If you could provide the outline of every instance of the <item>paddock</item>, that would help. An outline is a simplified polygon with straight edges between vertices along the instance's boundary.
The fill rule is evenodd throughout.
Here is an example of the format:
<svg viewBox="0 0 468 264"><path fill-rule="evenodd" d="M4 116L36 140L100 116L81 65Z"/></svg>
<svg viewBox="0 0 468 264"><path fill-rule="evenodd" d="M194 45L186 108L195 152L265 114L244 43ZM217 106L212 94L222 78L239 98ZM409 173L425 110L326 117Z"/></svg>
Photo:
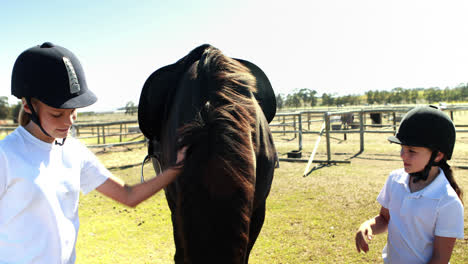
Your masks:
<svg viewBox="0 0 468 264"><path fill-rule="evenodd" d="M402 166L399 156L399 145L387 143L386 137L390 134L371 133L365 134L365 147L363 152L355 156L360 148L358 133L348 134L346 141L343 134L331 133L332 159L341 160L349 159L350 163L315 163L320 166L307 176L302 177L306 162L290 162L280 161L280 167L276 169L271 192L268 200L265 224L252 252L250 263L255 264L269 263L274 264L335 263L381 263L381 251L385 244L386 238L385 234L374 237L368 254L357 254L354 243L354 234L362 221L378 214L379 208L376 198L384 184L389 172ZM158 194L134 209L127 208L93 192L80 198L80 220L81 224L77 249L77 263L89 264L94 263L174 263L172 259L174 252L170 214L163 193ZM93 149L108 168L112 168L112 172L129 183L137 183L140 179L140 166L124 166L139 163L146 154L146 148L142 144L122 147L114 147L104 151ZM459 133L452 162L449 164L468 164L468 133ZM280 155L285 157L292 149L297 149L298 143L293 134L274 133ZM457 241L450 263L468 263L468 239ZM303 138L303 155L307 158L312 151L318 134L306 134ZM455 177L466 193L468 189L468 171L455 167ZM326 160L326 142L322 139L316 155L318 159ZM453 115L456 120L468 117L460 112ZM465 208L465 223L468 223L468 210ZM320 128L321 122L316 122L317 131ZM468 229L468 224L465 224L465 234Z"/></svg>

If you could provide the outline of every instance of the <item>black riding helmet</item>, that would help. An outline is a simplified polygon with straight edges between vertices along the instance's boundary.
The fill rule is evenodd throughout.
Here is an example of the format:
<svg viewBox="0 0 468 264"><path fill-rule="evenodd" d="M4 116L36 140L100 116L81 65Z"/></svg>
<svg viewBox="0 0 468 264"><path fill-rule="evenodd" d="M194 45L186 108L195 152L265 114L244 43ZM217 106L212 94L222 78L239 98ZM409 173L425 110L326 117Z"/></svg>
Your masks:
<svg viewBox="0 0 468 264"><path fill-rule="evenodd" d="M33 47L20 54L13 67L11 87L11 93L18 98L25 98L32 112L31 116L31 120L37 124L45 134L49 136L47 132L43 129L31 103L31 98L35 98L47 105L55 108L64 109L71 109L85 107L95 103L97 99L95 95L88 89L82 67L79 61L73 53L63 47L46 42L41 45Z"/></svg>
<svg viewBox="0 0 468 264"><path fill-rule="evenodd" d="M393 143L410 146L426 147L432 150L432 154L428 163L422 171L410 174L413 178L414 182L427 179L431 166L441 165L441 162L437 163L434 161L436 156L439 151L445 154L446 160L450 160L453 152L456 136L455 127L452 121L445 113L433 106L426 106L422 107L417 107L409 111L404 117L401 122L398 130L395 136L391 136L387 139ZM447 166L445 160L441 161Z"/></svg>
<svg viewBox="0 0 468 264"><path fill-rule="evenodd" d="M433 106L425 106L421 107L417 107L409 111L404 117L401 122L398 130L395 136L391 136L387 139L393 143L404 145L425 147L442 152L446 155L447 160L450 160L453 152L456 136L455 127L452 121L445 113Z"/></svg>

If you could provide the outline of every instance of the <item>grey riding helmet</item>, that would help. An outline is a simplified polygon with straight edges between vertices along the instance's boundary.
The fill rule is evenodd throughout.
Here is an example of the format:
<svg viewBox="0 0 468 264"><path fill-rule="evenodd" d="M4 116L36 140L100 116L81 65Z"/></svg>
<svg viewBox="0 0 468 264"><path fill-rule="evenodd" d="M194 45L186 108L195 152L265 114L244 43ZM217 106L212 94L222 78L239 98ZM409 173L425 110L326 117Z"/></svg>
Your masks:
<svg viewBox="0 0 468 264"><path fill-rule="evenodd" d="M426 147L444 153L446 156L447 160L450 160L452 155L455 143L456 137L455 127L451 119L445 113L433 106L415 107L407 113L402 120L395 136L391 136L387 139L393 143L410 146L415 146Z"/></svg>
<svg viewBox="0 0 468 264"><path fill-rule="evenodd" d="M11 86L11 93L15 96L20 99L24 97L28 105L32 112L30 116L32 121L37 124L45 135L50 136L43 128L41 124L38 116L31 103L31 98L35 98L45 104L54 108L63 109L70 109L86 107L96 102L97 98L88 88L83 70L79 61L73 53L63 47L46 42L41 45L33 47L20 54L15 63L13 68Z"/></svg>

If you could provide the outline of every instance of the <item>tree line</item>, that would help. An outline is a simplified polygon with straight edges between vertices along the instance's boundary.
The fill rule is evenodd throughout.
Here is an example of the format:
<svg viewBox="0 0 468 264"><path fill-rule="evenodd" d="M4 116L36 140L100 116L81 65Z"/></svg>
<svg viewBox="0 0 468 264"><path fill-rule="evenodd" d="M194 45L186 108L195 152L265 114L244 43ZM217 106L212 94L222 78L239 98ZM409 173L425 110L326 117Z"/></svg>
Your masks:
<svg viewBox="0 0 468 264"><path fill-rule="evenodd" d="M468 83L466 84L461 84L455 87L442 89L438 87L405 89L400 87L394 88L389 91L370 90L361 95L350 95L340 96L330 93L324 93L318 97L316 91L308 88L295 89L292 94L279 94L276 96L278 108L294 108L303 107L326 106L361 105L366 104L372 105L375 104L408 104L423 103L452 102L461 102L468 101Z"/></svg>
<svg viewBox="0 0 468 264"><path fill-rule="evenodd" d="M0 120L3 120L8 119L13 120L16 124L19 112L21 108L21 102L17 102L19 103L13 105L9 105L8 101L8 97L4 96L0 96Z"/></svg>
<svg viewBox="0 0 468 264"><path fill-rule="evenodd" d="M330 93L324 93L320 96L317 96L317 91L307 88L296 89L290 95L278 94L276 97L278 109L287 108L309 107L320 106L335 106L372 104L404 104L427 103L437 103L442 101L447 102L464 102L468 101L468 83L464 84L460 84L455 87L442 89L438 87L405 89L400 87L394 88L389 91L370 90L361 95L350 95L340 96ZM8 97L4 96L0 96L0 120L9 119L15 122L21 107L21 102L11 105L8 102ZM137 106L132 102L128 102L124 108L127 114L135 114L137 110Z"/></svg>

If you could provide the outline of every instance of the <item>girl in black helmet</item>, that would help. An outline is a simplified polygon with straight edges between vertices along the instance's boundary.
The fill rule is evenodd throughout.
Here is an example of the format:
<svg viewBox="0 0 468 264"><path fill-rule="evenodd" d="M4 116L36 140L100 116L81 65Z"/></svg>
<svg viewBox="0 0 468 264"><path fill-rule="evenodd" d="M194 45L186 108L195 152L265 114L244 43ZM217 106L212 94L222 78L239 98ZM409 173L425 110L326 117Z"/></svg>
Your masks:
<svg viewBox="0 0 468 264"><path fill-rule="evenodd" d="M134 207L169 184L179 173L181 166L168 169L159 176L144 183L129 187L111 174L88 149L77 140L72 138L65 141L70 128L76 118L76 108L84 107L92 104L96 101L95 95L88 89L82 68L77 58L68 49L48 43L25 50L18 58L13 68L12 79L12 94L21 99L23 103L23 108L20 118L21 125L12 133L0 141L0 263L75 263L75 247L79 223L77 210L80 190L85 194L95 189L107 196L125 205ZM182 149L178 155L178 165L182 162L185 153Z"/></svg>
<svg viewBox="0 0 468 264"><path fill-rule="evenodd" d="M455 128L452 122L446 114L434 107L417 107L408 112L403 119L396 135L389 137L389 142L401 144L401 157L403 161L404 168L392 172L376 200L382 205L379 215L361 224L355 238L357 250L367 252L369 248L365 238L370 240L373 235L388 231L387 244L382 253L384 263L448 263L456 240L464 237L464 222L463 193L455 180L451 169L447 162L451 158L455 142Z"/></svg>

